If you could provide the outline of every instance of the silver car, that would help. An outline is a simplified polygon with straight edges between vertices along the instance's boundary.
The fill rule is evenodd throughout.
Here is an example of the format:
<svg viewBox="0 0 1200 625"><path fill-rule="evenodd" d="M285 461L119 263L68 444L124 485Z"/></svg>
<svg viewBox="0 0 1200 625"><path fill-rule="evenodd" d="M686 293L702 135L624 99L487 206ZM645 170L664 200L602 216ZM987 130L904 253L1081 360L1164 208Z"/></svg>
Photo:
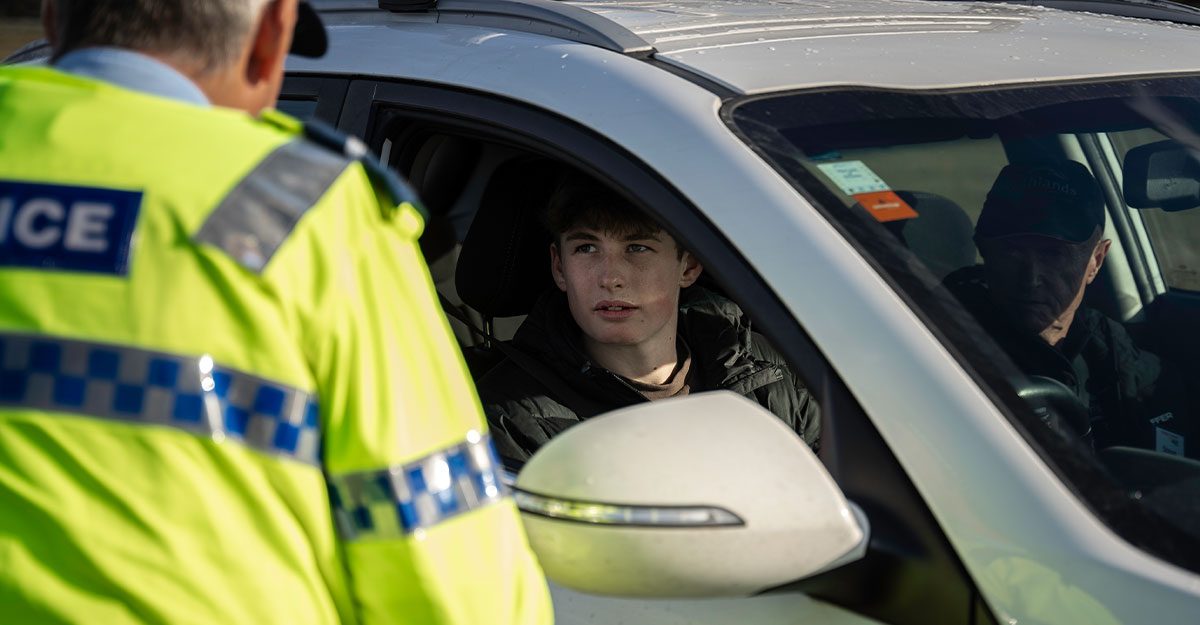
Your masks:
<svg viewBox="0 0 1200 625"><path fill-rule="evenodd" d="M556 168L573 167L602 181L657 219L703 261L712 288L739 302L820 401L825 431L818 455L756 405L723 392L643 404L585 422L551 441L522 468L514 484L533 546L552 582L558 622L655 624L950 623L1195 624L1200 618L1200 443L1194 387L1200 379L1200 110L1200 13L1168 2L1046 2L1065 9L992 2L747 0L444 0L438 1L318 1L329 29L330 53L321 60L291 59L281 108L357 135L418 189L431 215L422 243L475 374L485 372L545 281L546 249L534 219ZM1072 164L1095 182L1106 256L1086 276L1075 319L1076 337L1034 344L1062 358L1068 379L1030 365L1002 327L1021 315L1000 302L972 309L956 290L968 275L995 277L1001 253L981 243L989 229L979 217L1007 165L1052 162ZM1033 281L1029 300L1053 293L1047 283Z"/></svg>

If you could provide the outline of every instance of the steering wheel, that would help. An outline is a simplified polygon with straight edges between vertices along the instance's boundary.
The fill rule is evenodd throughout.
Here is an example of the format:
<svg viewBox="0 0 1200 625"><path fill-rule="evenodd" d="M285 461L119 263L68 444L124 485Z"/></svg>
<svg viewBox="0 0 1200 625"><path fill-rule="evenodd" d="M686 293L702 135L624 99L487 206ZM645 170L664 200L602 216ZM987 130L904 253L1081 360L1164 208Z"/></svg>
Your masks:
<svg viewBox="0 0 1200 625"><path fill-rule="evenodd" d="M1045 424L1052 429L1061 433L1069 433L1090 442L1092 432L1091 421L1088 409L1074 392L1058 380L1038 375L1030 375L1017 384L1017 395L1028 404Z"/></svg>

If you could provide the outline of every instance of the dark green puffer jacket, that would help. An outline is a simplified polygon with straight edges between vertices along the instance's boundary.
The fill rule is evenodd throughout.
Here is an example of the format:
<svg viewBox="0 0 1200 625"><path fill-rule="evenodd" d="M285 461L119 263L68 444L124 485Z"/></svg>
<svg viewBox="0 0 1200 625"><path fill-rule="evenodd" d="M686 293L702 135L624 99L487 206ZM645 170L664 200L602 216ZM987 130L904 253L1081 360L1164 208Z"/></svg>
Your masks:
<svg viewBox="0 0 1200 625"><path fill-rule="evenodd" d="M551 437L584 420L598 414L649 400L620 377L590 362L584 350L579 329L570 314L564 294L554 291L543 295L519 329L510 345L544 366L557 379L552 390L508 358L479 380L478 388L498 452L504 458L523 462ZM682 292L678 332L690 349L697 382L690 392L727 389L752 399L785 421L815 450L818 445L821 426L818 404L763 337L751 331L741 310L734 302L694 286Z"/></svg>

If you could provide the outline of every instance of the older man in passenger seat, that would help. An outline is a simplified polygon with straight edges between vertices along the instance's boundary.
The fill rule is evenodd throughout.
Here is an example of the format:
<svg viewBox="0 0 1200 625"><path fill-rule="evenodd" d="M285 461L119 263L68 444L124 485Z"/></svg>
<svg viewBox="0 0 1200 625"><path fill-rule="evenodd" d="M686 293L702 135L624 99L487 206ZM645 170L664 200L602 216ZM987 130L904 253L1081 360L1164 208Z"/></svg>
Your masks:
<svg viewBox="0 0 1200 625"><path fill-rule="evenodd" d="M764 338L752 331L740 308L734 302L693 285L703 270L699 262L658 225L607 187L580 175L568 175L554 192L545 215L549 231L555 236L548 252L556 289L544 294L517 332L509 349L516 351L479 381L479 390L500 456L523 462L549 438L589 417L628 405L724 388L751 398L784 420L814 449L820 437L820 414L815 400Z"/></svg>

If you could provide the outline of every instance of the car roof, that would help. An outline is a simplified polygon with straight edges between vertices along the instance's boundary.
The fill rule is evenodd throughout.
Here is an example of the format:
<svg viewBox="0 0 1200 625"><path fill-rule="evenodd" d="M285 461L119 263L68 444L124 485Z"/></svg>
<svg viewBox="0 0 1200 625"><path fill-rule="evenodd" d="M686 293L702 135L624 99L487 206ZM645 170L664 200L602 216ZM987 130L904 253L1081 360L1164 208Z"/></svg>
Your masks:
<svg viewBox="0 0 1200 625"><path fill-rule="evenodd" d="M1200 27L1012 4L915 0L820 1L816 0L702 0L641 1L579 0L570 3L602 15L641 36L658 51L655 57L686 68L743 93L850 84L902 88L946 88L983 84L1056 80L1090 76L1186 72L1200 70Z"/></svg>
<svg viewBox="0 0 1200 625"><path fill-rule="evenodd" d="M830 86L859 86L881 88L934 89L1136 75L1157 75L1200 72L1200 28L1176 23L994 2L958 2L923 0L581 0L442 0L433 12L385 14L371 0L327 0L315 2L326 12L332 39L368 38L375 55L386 55L386 38L403 36L400 29L385 35L361 30L375 24L384 29L401 21L469 25L490 32L518 31L588 43L669 64L731 94L752 94Z"/></svg>

